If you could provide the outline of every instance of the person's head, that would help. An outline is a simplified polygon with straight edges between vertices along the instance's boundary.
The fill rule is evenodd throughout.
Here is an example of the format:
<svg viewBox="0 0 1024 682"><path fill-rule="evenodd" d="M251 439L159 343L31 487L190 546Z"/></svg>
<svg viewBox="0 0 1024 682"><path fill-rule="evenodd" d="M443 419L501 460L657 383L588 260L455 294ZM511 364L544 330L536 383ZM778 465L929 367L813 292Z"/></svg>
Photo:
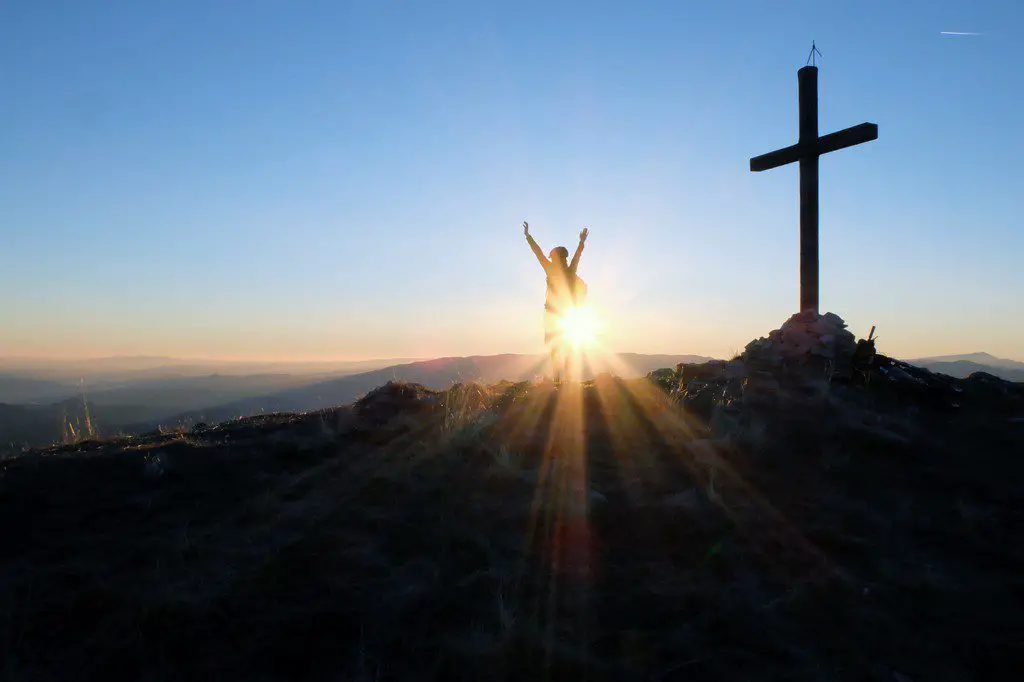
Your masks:
<svg viewBox="0 0 1024 682"><path fill-rule="evenodd" d="M568 259L569 253L566 247L559 246L552 249L549 254L549 257L552 262L566 268L568 267Z"/></svg>

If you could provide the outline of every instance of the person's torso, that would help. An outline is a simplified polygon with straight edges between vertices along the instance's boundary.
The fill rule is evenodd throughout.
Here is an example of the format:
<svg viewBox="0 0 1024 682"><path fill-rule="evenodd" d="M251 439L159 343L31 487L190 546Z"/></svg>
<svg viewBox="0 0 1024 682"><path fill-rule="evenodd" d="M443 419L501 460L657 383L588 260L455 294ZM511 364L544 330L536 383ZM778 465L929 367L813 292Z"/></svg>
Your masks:
<svg viewBox="0 0 1024 682"><path fill-rule="evenodd" d="M559 312L573 306L573 286L576 276L568 269L564 269L553 265L547 268L547 284L545 300L545 309L551 312Z"/></svg>

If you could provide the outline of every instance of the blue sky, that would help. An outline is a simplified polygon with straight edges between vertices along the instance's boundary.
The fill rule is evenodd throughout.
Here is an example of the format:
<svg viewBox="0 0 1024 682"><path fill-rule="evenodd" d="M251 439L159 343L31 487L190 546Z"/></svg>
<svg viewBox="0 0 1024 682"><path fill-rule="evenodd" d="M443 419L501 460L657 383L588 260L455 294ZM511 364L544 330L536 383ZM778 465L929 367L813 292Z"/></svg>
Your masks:
<svg viewBox="0 0 1024 682"><path fill-rule="evenodd" d="M581 3L185 1L169 2L11 2L0 10L0 355L164 354L201 357L297 359L451 355L541 351L542 275L518 228L525 218L543 247L573 243L584 224L592 229L581 271L606 322L605 340L614 350L725 355L782 323L797 307L798 178L795 166L752 174L747 159L796 140L796 75L814 39L821 50L820 125L822 134L869 120L880 125L879 141L825 156L821 164L822 306L843 316L860 336L877 324L882 350L904 357L983 350L1024 360L1023 173L1024 72L1024 7L1018 2L691 2ZM980 36L945 37L941 31L980 31Z"/></svg>

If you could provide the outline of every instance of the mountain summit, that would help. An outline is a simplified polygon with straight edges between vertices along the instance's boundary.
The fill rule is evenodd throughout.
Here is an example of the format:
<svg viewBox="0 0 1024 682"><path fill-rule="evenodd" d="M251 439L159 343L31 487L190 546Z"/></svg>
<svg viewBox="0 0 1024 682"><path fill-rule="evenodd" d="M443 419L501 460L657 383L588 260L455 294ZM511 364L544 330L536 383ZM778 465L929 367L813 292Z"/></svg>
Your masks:
<svg viewBox="0 0 1024 682"><path fill-rule="evenodd" d="M682 363L630 381L605 375L584 383L465 383L439 392L415 383L389 381L350 405L296 414L268 414L147 436L94 441L26 453L4 461L0 478L0 528L9 551L0 559L0 602L9 605L0 650L9 674L19 679L502 679L819 679L823 670L849 680L996 678L1020 662L1016 585L1024 567L1020 509L1024 507L1024 386L981 373L959 380L882 356L869 340L855 340L837 317L796 317L728 362Z"/></svg>

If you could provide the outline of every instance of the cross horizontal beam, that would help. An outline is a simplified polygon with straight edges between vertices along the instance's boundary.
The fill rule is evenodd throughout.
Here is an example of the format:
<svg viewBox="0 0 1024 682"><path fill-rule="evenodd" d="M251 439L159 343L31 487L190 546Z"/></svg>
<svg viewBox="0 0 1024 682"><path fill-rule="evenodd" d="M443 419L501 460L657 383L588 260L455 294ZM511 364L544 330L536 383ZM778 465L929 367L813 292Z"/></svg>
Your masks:
<svg viewBox="0 0 1024 682"><path fill-rule="evenodd" d="M873 123L863 123L858 125L820 137L817 146L817 153L820 155L878 139L878 125Z"/></svg>
<svg viewBox="0 0 1024 682"><path fill-rule="evenodd" d="M756 172L767 170L798 161L804 155L820 155L877 139L878 135L878 125L871 123L864 123L817 138L809 150L805 150L804 144L800 143L755 157L750 159L750 170Z"/></svg>
<svg viewBox="0 0 1024 682"><path fill-rule="evenodd" d="M802 155L803 149L801 145L797 144L767 153L750 159L750 170L754 172L758 172L767 170L798 161Z"/></svg>

